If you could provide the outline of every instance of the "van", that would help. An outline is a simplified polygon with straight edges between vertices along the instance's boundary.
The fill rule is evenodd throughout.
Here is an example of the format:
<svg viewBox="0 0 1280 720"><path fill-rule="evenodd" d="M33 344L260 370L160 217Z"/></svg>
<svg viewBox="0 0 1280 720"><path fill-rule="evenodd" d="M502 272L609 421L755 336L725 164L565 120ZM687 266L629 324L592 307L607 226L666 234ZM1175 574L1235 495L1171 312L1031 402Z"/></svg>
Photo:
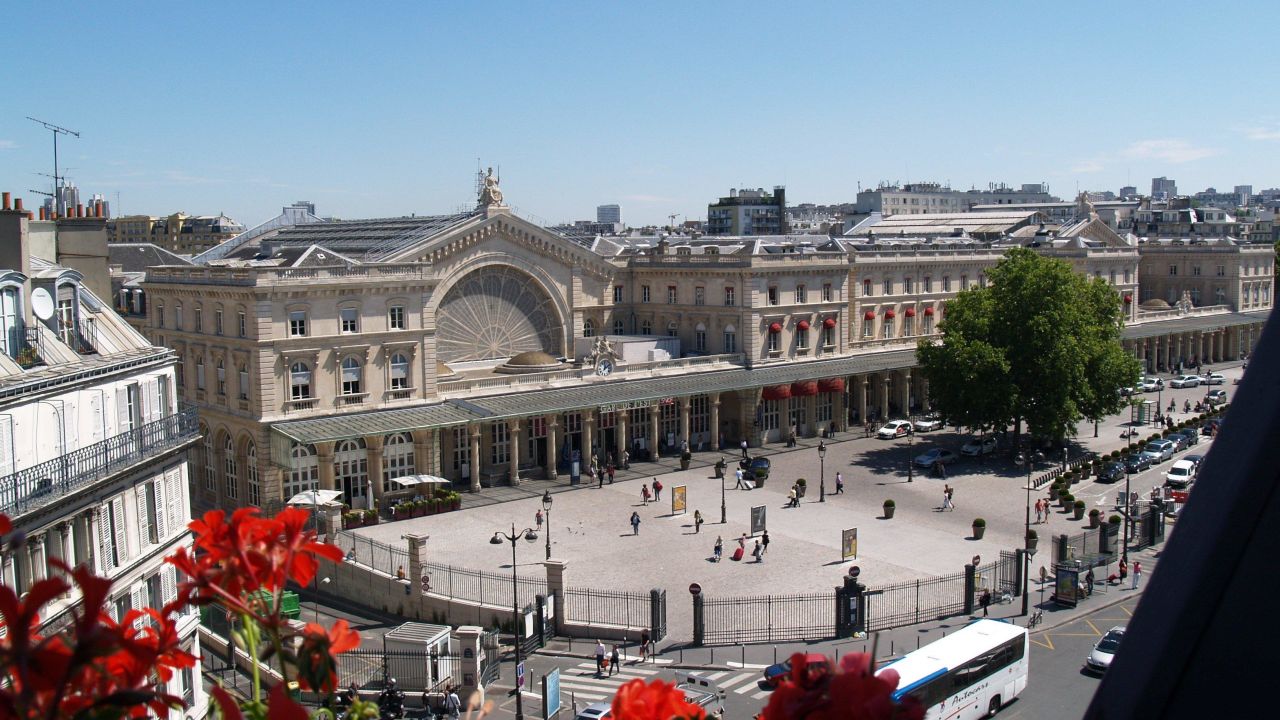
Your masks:
<svg viewBox="0 0 1280 720"><path fill-rule="evenodd" d="M724 700L727 693L708 677L690 672L680 672L678 676L677 689L683 691L686 701L703 708L708 717L722 717L724 713Z"/></svg>
<svg viewBox="0 0 1280 720"><path fill-rule="evenodd" d="M1166 485L1172 488L1183 489L1187 487L1193 482L1196 472L1196 466L1194 462L1183 459L1176 462L1164 473L1166 480Z"/></svg>
<svg viewBox="0 0 1280 720"><path fill-rule="evenodd" d="M1158 439L1150 442L1145 446L1144 450L1157 458L1156 462L1162 462L1171 458L1176 450L1176 446L1174 442L1166 439Z"/></svg>

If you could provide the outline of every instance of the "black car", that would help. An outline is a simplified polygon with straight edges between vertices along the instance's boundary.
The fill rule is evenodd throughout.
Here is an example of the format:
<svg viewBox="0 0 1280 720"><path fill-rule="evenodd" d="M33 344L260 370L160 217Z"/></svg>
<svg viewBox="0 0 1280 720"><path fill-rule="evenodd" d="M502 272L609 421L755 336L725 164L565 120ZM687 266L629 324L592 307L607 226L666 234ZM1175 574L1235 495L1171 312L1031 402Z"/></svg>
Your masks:
<svg viewBox="0 0 1280 720"><path fill-rule="evenodd" d="M1125 466L1121 462L1113 461L1103 465L1098 474L1097 479L1101 482L1114 482L1124 478L1125 474Z"/></svg>
<svg viewBox="0 0 1280 720"><path fill-rule="evenodd" d="M1149 469L1152 465L1152 461L1151 457L1140 453L1134 453L1127 456L1125 460L1125 464L1129 473L1137 473Z"/></svg>
<svg viewBox="0 0 1280 720"><path fill-rule="evenodd" d="M739 465L744 470L744 478L749 479L768 480L770 469L771 464L769 458L760 456L748 460L744 459L739 461Z"/></svg>
<svg viewBox="0 0 1280 720"><path fill-rule="evenodd" d="M1187 441L1186 437L1179 432L1174 432L1165 437L1166 439L1174 443L1174 452L1178 452L1186 449L1189 445L1189 441Z"/></svg>
<svg viewBox="0 0 1280 720"><path fill-rule="evenodd" d="M1179 434L1186 438L1185 447L1193 446L1199 444L1199 433L1193 428L1185 428L1174 433Z"/></svg>
<svg viewBox="0 0 1280 720"><path fill-rule="evenodd" d="M1222 426L1222 422L1221 418L1212 418L1203 425L1200 431L1201 435L1208 436L1214 435L1221 431Z"/></svg>

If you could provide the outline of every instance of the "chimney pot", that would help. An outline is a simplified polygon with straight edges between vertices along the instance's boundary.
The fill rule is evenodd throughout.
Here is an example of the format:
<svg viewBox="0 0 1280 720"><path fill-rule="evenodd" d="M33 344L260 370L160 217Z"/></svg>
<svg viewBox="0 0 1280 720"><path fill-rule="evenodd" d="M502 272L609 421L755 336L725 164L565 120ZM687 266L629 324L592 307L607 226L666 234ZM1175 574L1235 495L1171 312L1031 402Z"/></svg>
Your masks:
<svg viewBox="0 0 1280 720"><path fill-rule="evenodd" d="M84 218L84 207L82 203L77 203L76 208L76 212L75 217L80 218Z"/></svg>
<svg viewBox="0 0 1280 720"><path fill-rule="evenodd" d="M34 212L30 211L29 210L26 214L29 221L34 220Z"/></svg>
<svg viewBox="0 0 1280 720"><path fill-rule="evenodd" d="M11 202L11 193L8 191L3 191L2 196L3 210L9 210Z"/></svg>
<svg viewBox="0 0 1280 720"><path fill-rule="evenodd" d="M42 205L39 209L39 219L41 220L45 220L45 209Z"/></svg>
<svg viewBox="0 0 1280 720"><path fill-rule="evenodd" d="M19 211L23 211L23 202L22 198L14 198L14 204L13 209Z"/></svg>
<svg viewBox="0 0 1280 720"><path fill-rule="evenodd" d="M101 202L94 202L94 218L103 218L103 210Z"/></svg>

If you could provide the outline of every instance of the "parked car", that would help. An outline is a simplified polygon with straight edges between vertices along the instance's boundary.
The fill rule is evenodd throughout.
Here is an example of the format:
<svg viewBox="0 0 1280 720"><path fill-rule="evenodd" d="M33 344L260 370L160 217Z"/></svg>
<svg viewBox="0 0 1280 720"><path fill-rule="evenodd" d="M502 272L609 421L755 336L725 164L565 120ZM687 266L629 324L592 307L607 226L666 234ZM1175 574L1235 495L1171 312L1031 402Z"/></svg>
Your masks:
<svg viewBox="0 0 1280 720"><path fill-rule="evenodd" d="M1184 450L1188 447L1188 442L1184 436L1177 432L1172 432L1165 438L1174 444L1174 453Z"/></svg>
<svg viewBox="0 0 1280 720"><path fill-rule="evenodd" d="M1184 447L1193 446L1199 444L1199 435L1196 429L1188 427L1174 432L1174 434L1182 435L1186 440Z"/></svg>
<svg viewBox="0 0 1280 720"><path fill-rule="evenodd" d="M960 459L953 451L947 449L934 447L930 449L914 458L914 463L918 466L927 468L931 468L937 463L950 464Z"/></svg>
<svg viewBox="0 0 1280 720"><path fill-rule="evenodd" d="M768 689L776 688L781 679L790 674L792 666L790 657L782 662L771 665L763 671L764 678L759 684ZM810 675L820 673L829 673L832 669L831 661L827 656L820 653L808 653L805 655L806 667Z"/></svg>
<svg viewBox="0 0 1280 720"><path fill-rule="evenodd" d="M1202 378L1201 383L1207 385L1221 385L1225 384L1225 377L1219 373L1206 373Z"/></svg>
<svg viewBox="0 0 1280 720"><path fill-rule="evenodd" d="M1197 474L1202 461L1203 463L1204 456L1197 454L1189 454L1182 457L1183 460L1191 462L1195 465Z"/></svg>
<svg viewBox="0 0 1280 720"><path fill-rule="evenodd" d="M1149 377L1145 377L1140 380L1139 384L1143 392L1153 392L1161 390L1164 388L1164 382L1161 378Z"/></svg>
<svg viewBox="0 0 1280 720"><path fill-rule="evenodd" d="M1207 401L1213 405L1227 403L1227 393L1225 389L1214 389L1209 392L1206 397Z"/></svg>
<svg viewBox="0 0 1280 720"><path fill-rule="evenodd" d="M769 458L761 456L757 456L749 460L739 460L739 466L744 470L744 478L750 480L758 480L763 481L768 479L770 471L771 463Z"/></svg>
<svg viewBox="0 0 1280 720"><path fill-rule="evenodd" d="M1200 377L1195 375L1183 375L1176 377L1169 383L1172 388L1191 388L1198 387L1200 383Z"/></svg>
<svg viewBox="0 0 1280 720"><path fill-rule="evenodd" d="M972 438L961 447L961 455L972 456L986 455L995 452L997 448L997 440L993 435L981 438Z"/></svg>
<svg viewBox="0 0 1280 720"><path fill-rule="evenodd" d="M1121 387L1119 390L1120 395L1126 397L1136 395L1143 391L1142 390L1141 386L1133 386L1131 387Z"/></svg>
<svg viewBox="0 0 1280 720"><path fill-rule="evenodd" d="M1124 478L1125 474L1125 468L1123 463L1115 461L1105 463L1099 471L1097 477L1098 481L1103 482L1114 482Z"/></svg>
<svg viewBox="0 0 1280 720"><path fill-rule="evenodd" d="M592 703L583 709L575 716L575 720L607 720L612 717L612 702Z"/></svg>
<svg viewBox="0 0 1280 720"><path fill-rule="evenodd" d="M1108 669L1119 647L1125 632L1125 626L1118 626L1112 628L1096 643L1086 659L1085 668L1092 672L1103 673Z"/></svg>
<svg viewBox="0 0 1280 720"><path fill-rule="evenodd" d="M936 414L931 414L916 419L913 423L913 428L915 432L922 432L938 430L944 427L944 422L940 416Z"/></svg>
<svg viewBox="0 0 1280 720"><path fill-rule="evenodd" d="M1180 459L1171 465L1168 471L1164 473L1166 480L1166 485L1173 488L1185 488L1189 486L1195 478L1196 472L1196 464L1184 459Z"/></svg>
<svg viewBox="0 0 1280 720"><path fill-rule="evenodd" d="M1127 456L1124 462L1129 473L1139 473L1152 467L1153 461L1153 457L1145 452L1133 453Z"/></svg>
<svg viewBox="0 0 1280 720"><path fill-rule="evenodd" d="M1208 436L1215 435L1222 430L1222 418L1211 418L1201 427L1201 435Z"/></svg>
<svg viewBox="0 0 1280 720"><path fill-rule="evenodd" d="M880 427L877 433L877 437L884 439L889 439L906 436L912 432L911 423L906 420L891 420Z"/></svg>
<svg viewBox="0 0 1280 720"><path fill-rule="evenodd" d="M1151 453L1159 458L1156 462L1162 462L1171 458L1176 450L1176 445L1172 440L1166 439L1159 439L1148 442L1143 451Z"/></svg>

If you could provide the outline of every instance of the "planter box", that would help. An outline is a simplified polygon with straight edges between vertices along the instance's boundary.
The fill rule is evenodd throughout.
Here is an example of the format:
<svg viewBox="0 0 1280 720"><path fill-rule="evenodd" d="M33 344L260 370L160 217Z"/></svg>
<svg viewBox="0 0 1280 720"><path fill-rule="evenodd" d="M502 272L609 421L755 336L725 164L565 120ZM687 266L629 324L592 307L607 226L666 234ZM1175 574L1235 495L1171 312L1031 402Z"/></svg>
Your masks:
<svg viewBox="0 0 1280 720"><path fill-rule="evenodd" d="M1076 507L1078 508L1073 508L1074 512L1074 520L1081 520L1083 517L1086 509L1083 507Z"/></svg>
<svg viewBox="0 0 1280 720"><path fill-rule="evenodd" d="M1101 523L1101 515L1095 515L1090 517L1090 528L1098 528Z"/></svg>
<svg viewBox="0 0 1280 720"><path fill-rule="evenodd" d="M896 506L882 506L883 513L883 517L887 519L892 519L894 516L896 510Z"/></svg>
<svg viewBox="0 0 1280 720"><path fill-rule="evenodd" d="M1057 486L1055 485L1050 487L1049 493L1049 497L1050 501L1054 501L1058 499L1059 493Z"/></svg>
<svg viewBox="0 0 1280 720"><path fill-rule="evenodd" d="M972 537L975 539L983 539L985 531L985 526L972 526Z"/></svg>
<svg viewBox="0 0 1280 720"><path fill-rule="evenodd" d="M462 499L458 498L451 501L451 510L455 511L460 510L461 506L461 500Z"/></svg>

